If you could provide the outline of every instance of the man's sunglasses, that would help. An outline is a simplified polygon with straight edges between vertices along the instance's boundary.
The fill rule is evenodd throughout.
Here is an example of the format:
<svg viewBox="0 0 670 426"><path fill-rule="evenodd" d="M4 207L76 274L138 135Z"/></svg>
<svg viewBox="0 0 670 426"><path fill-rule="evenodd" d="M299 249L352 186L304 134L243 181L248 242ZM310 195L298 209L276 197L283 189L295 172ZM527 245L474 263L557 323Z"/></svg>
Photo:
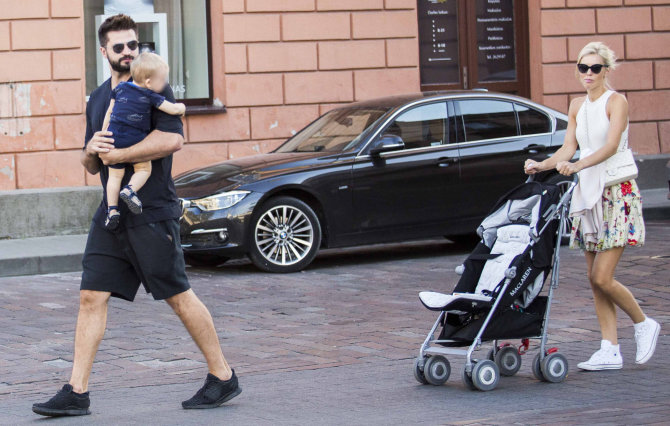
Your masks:
<svg viewBox="0 0 670 426"><path fill-rule="evenodd" d="M582 74L586 74L590 68L594 74L598 74L602 71L603 67L607 68L608 66L607 65L599 64L595 64L591 66L589 66L585 64L579 64L577 65L578 71ZM116 52L119 53L121 52Z"/></svg>
<svg viewBox="0 0 670 426"><path fill-rule="evenodd" d="M123 52L126 45L132 52L138 48L138 41L134 40L124 43L113 44L112 49L116 54L119 54Z"/></svg>

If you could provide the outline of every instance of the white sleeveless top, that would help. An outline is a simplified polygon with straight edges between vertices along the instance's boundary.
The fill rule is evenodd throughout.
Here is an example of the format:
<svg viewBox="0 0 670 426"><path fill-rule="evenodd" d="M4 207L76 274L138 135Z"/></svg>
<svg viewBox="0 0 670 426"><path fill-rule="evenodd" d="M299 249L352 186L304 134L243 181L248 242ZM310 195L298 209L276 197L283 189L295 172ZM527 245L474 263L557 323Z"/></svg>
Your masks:
<svg viewBox="0 0 670 426"><path fill-rule="evenodd" d="M607 115L606 105L609 97L616 92L608 90L592 103L587 96L577 114L576 138L580 149L580 159L586 158L601 148L606 145L610 122ZM604 162L584 169L579 172L580 181L573 193L570 212L581 212L592 209L601 199L604 189L606 167ZM622 133L619 146L628 139L628 125ZM586 122L588 116L588 127Z"/></svg>

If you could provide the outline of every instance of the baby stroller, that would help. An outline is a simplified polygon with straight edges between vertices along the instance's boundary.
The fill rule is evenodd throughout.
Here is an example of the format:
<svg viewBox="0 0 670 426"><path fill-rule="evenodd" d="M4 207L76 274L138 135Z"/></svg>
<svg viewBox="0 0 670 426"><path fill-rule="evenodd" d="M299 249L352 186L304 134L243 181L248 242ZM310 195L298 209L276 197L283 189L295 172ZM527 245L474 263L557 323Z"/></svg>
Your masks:
<svg viewBox="0 0 670 426"><path fill-rule="evenodd" d="M521 357L529 348L529 339L540 339L540 351L534 359L532 369L536 378L543 381L562 382L568 374L568 360L554 348L546 349L547 330L551 301L559 281L560 242L562 237L564 220L567 216L570 198L579 178L575 175L563 193L557 185L529 180L504 195L476 231L482 239L465 261L455 270L461 277L452 294L420 292L420 300L427 309L441 312L420 349L419 355L414 364L414 376L422 384L442 385L448 380L451 370L447 355L464 355L466 360L461 379L469 389L485 391L492 390L497 386L500 375L511 376L517 373L521 365ZM472 359L473 352L485 342L493 341L493 346L485 360ZM509 344L498 345L500 339L523 339L518 348ZM547 296L539 295L548 276L551 283Z"/></svg>

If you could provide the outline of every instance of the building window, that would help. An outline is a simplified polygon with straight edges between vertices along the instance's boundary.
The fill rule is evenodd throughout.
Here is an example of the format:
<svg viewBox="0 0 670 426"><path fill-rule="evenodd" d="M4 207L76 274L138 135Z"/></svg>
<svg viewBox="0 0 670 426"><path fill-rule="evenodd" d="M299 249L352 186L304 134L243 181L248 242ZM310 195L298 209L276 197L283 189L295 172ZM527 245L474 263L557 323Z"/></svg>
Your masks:
<svg viewBox="0 0 670 426"><path fill-rule="evenodd" d="M132 17L138 25L138 37L142 46L153 50L167 60L170 66L170 75L169 80L176 98L187 105L211 105L213 96L211 64L211 41L210 0L84 0L85 49L86 53L86 91L87 95L110 76L108 63L102 58L97 37L97 28L108 16L120 13L125 13Z"/></svg>

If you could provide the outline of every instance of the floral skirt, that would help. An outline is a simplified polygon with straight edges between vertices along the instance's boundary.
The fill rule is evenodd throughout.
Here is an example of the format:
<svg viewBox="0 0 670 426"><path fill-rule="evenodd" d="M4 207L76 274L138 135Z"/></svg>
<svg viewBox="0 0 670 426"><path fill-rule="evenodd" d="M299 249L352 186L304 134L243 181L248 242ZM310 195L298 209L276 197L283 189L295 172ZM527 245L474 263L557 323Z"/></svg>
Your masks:
<svg viewBox="0 0 670 426"><path fill-rule="evenodd" d="M635 179L604 188L602 199L603 225L597 243L583 239L581 224L581 220L579 216L573 218L570 240L570 248L585 250L591 252L600 252L618 247L631 246L640 246L644 244L645 236L645 229L642 211L642 203L638 186Z"/></svg>

